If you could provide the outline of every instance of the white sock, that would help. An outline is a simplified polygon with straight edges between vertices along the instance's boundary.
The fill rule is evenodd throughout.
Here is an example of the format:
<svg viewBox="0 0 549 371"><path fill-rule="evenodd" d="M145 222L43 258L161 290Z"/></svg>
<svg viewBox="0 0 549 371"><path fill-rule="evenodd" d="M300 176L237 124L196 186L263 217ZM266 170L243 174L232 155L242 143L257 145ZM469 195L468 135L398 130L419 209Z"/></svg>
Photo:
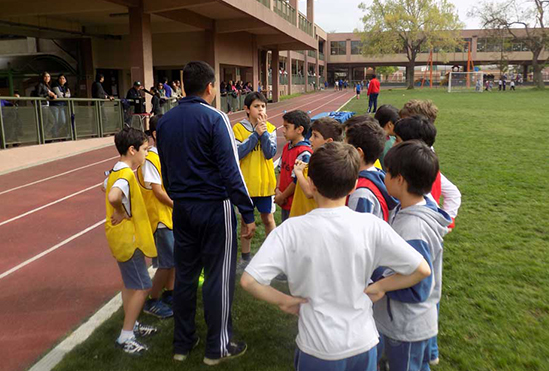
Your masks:
<svg viewBox="0 0 549 371"><path fill-rule="evenodd" d="M134 331L130 331L122 330L121 331L119 338L117 340L118 343L122 344L128 340L134 338L135 336L133 332Z"/></svg>

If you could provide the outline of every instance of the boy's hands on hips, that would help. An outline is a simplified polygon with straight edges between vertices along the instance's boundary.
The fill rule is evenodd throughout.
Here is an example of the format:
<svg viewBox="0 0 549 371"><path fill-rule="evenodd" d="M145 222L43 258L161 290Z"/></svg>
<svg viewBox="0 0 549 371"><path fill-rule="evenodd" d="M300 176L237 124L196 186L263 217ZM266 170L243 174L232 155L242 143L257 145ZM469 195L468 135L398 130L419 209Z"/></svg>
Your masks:
<svg viewBox="0 0 549 371"><path fill-rule="evenodd" d="M364 291L365 294L369 297L373 304L374 303L375 303L381 299L385 296L385 292L381 287L379 284L380 281L377 282L372 284L367 287Z"/></svg>
<svg viewBox="0 0 549 371"><path fill-rule="evenodd" d="M115 209L111 217L111 225L115 226L115 225L119 224L125 219L130 219L125 210L119 211L121 210Z"/></svg>
<svg viewBox="0 0 549 371"><path fill-rule="evenodd" d="M308 300L300 297L296 297L288 295L286 295L282 303L279 304L279 308L283 311L290 314L298 316L299 314L300 309L300 305L308 302Z"/></svg>

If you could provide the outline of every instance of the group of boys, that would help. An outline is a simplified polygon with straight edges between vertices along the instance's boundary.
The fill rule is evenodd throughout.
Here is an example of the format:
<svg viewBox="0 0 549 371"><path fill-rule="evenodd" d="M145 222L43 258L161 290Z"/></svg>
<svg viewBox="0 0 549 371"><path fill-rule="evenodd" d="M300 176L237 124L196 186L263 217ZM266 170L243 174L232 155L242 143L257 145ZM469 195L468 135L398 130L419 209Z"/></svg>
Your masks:
<svg viewBox="0 0 549 371"><path fill-rule="evenodd" d="M436 134L435 122L437 110L430 101L410 101L400 111L389 105L380 106L374 118L368 115L355 116L343 125L328 117L312 122L306 112L295 110L283 115L283 133L287 143L283 148L277 181L273 159L277 151L276 127L267 121L267 100L260 92L248 94L244 105L247 117L233 127L241 170L251 199L261 215L267 238L255 256L251 254L249 237L241 240L241 259L237 266L242 274L241 285L255 297L279 306L282 310L300 316L295 363L296 370L376 370L383 353L391 370L429 370L429 364L437 364L438 308L441 296L443 237L452 226L460 204L460 192L440 173L438 159L432 148ZM160 318L172 317L171 298L174 282L174 238L172 230L172 201L163 186L158 152L145 133L125 127L114 139L121 157L105 181L107 218L106 235L113 255L118 261L123 281L124 325L116 344L130 354L142 354L148 347L135 338L154 334L158 329L137 322L141 309ZM269 285L274 278L287 280L291 295L284 294ZM152 282L147 271L145 256L155 258L158 269ZM277 229L274 221L275 203L281 207L282 223ZM156 141L156 122L152 122L149 133L152 143ZM246 222L242 222L243 236L248 236ZM437 206L444 197L443 210Z"/></svg>
<svg viewBox="0 0 549 371"><path fill-rule="evenodd" d="M391 370L428 370L430 365L438 364L438 310L441 294L443 237L451 229L461 201L459 190L440 173L438 160L433 148L436 132L434 124L438 110L430 101L411 100L400 111L389 105L380 106L375 116L354 116L342 125L330 117L311 122L304 111L292 111L283 115L283 133L287 142L282 151L278 183L274 181L275 128L267 121L265 97L254 93L245 104L248 119L234 126L242 169L250 194L266 225L267 238L253 259L248 249L243 252L239 267L243 274L240 284L255 297L279 306L285 312L299 315L299 330L295 363L296 370L376 370L383 356ZM276 229L266 214L275 210L272 206L273 195L275 204L280 205L282 224ZM270 287L271 280L287 278L291 296ZM443 197L443 209L439 208Z"/></svg>

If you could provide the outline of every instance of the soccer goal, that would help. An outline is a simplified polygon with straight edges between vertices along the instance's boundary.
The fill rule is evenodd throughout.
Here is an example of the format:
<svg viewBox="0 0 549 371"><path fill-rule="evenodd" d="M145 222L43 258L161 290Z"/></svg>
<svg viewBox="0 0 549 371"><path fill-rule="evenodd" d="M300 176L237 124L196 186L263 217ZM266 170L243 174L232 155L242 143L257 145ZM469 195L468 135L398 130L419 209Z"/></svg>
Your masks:
<svg viewBox="0 0 549 371"><path fill-rule="evenodd" d="M484 88L483 85L483 72L450 72L448 82L448 92L482 92Z"/></svg>

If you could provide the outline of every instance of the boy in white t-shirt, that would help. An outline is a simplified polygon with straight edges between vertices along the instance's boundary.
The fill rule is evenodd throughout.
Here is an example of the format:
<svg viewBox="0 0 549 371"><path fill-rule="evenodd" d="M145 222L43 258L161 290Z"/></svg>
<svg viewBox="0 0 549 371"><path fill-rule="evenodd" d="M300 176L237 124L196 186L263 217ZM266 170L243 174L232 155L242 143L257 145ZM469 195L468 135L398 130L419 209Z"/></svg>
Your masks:
<svg viewBox="0 0 549 371"><path fill-rule="evenodd" d="M246 269L241 279L241 285L255 297L279 306L281 310L299 316L299 332L296 340L297 346L295 364L296 370L356 370L375 371L377 363L376 345L379 337L373 318L372 303L382 298L386 292L412 286L430 274L430 269L423 257L394 232L389 225L373 215L357 213L345 206L346 197L356 186L360 163L359 155L355 148L347 144L332 142L321 147L312 155L309 167L309 180L313 196L319 207L305 215L289 219L272 232ZM397 274L365 287L372 273L379 266L390 266ZM291 297L269 286L272 279L280 273L287 274Z"/></svg>

